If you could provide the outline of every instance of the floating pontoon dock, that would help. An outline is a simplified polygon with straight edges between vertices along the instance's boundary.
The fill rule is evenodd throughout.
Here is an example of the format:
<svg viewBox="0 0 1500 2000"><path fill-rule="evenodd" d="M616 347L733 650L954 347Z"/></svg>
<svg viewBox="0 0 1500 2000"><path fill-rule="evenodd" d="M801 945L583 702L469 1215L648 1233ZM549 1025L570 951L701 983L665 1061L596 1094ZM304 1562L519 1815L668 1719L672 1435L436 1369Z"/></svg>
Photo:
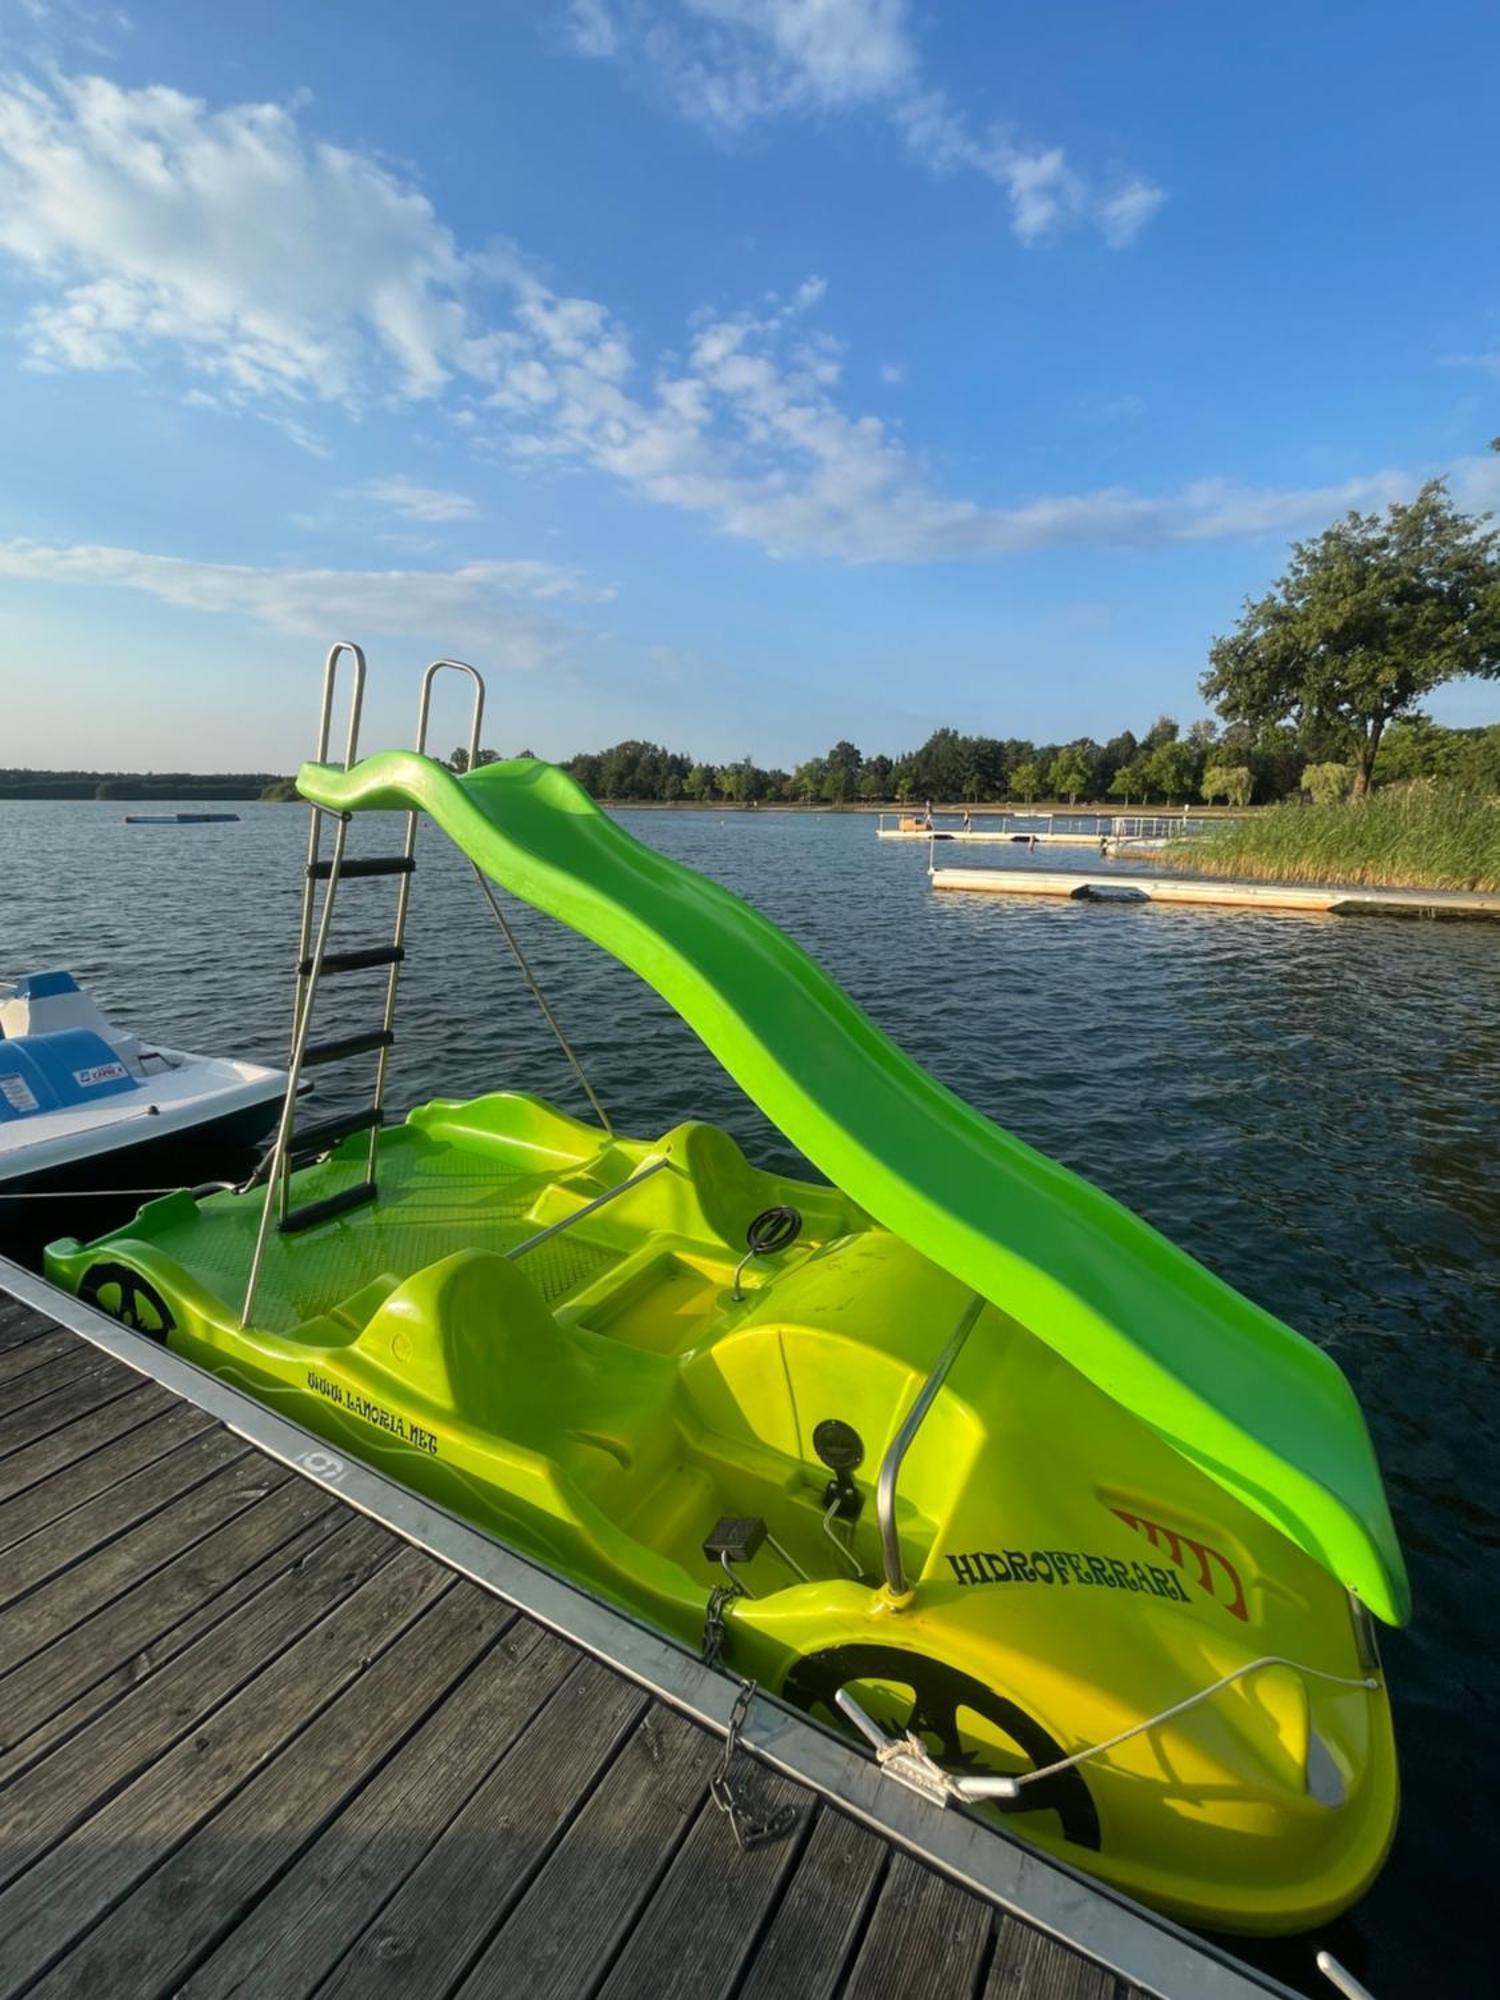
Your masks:
<svg viewBox="0 0 1500 2000"><path fill-rule="evenodd" d="M1076 832L1029 832L1012 830L972 831L937 829L932 831L878 828L877 837L882 840L925 841L934 840L986 844L1093 846L1097 848L1102 838L1112 840L1114 836Z"/></svg>
<svg viewBox="0 0 1500 2000"><path fill-rule="evenodd" d="M900 825L901 818L913 819L916 815L882 813L877 821L877 837L884 840L917 841L939 840L982 844L1099 846L1102 840L1110 846L1162 846L1172 839L1190 836L1222 822L1224 817L1122 814L1048 814L1001 813L993 816L990 824L965 829L934 824L933 828ZM1091 820L1092 826L1077 825L1078 820ZM888 817L898 822L887 826Z"/></svg>
<svg viewBox="0 0 1500 2000"><path fill-rule="evenodd" d="M1288 1989L956 1809L940 1810L884 1778L861 1752L778 1703L754 1700L728 1775L746 1806L797 1810L790 1833L741 1853L709 1792L738 1685L148 1340L0 1258L0 1995L311 1995L714 1996L1043 1995L1055 2000L1297 2000Z"/></svg>
<svg viewBox="0 0 1500 2000"><path fill-rule="evenodd" d="M1204 877L1175 877L1018 868L946 868L929 866L929 878L934 889L1001 895L1062 897L1077 900L1154 902L1209 906L1227 906L1337 914L1379 914L1410 917L1500 919L1500 894L1435 890L1304 886L1260 881L1242 882Z"/></svg>

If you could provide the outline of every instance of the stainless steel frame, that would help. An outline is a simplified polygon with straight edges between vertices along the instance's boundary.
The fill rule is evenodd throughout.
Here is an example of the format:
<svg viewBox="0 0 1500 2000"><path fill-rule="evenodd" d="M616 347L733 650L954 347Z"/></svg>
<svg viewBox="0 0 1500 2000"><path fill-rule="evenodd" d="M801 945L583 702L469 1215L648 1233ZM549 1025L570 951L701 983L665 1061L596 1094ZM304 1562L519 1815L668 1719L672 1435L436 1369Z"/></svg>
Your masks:
<svg viewBox="0 0 1500 2000"><path fill-rule="evenodd" d="M924 1419L944 1383L986 1301L977 1294L972 1297L881 1462L877 1488L877 1516L881 1537L886 1584L894 1596L906 1596L908 1588L900 1545L896 1515L897 1484L901 1465Z"/></svg>

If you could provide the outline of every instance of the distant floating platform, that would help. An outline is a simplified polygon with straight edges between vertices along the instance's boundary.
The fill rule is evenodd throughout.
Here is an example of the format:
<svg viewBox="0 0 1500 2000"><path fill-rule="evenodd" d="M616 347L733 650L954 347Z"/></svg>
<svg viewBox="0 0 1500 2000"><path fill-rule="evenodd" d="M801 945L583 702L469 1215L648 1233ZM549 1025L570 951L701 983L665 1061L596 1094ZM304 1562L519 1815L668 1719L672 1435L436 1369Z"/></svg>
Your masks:
<svg viewBox="0 0 1500 2000"><path fill-rule="evenodd" d="M124 815L124 823L128 825L176 825L222 823L238 823L240 815L233 813L180 813L141 815Z"/></svg>
<svg viewBox="0 0 1500 2000"><path fill-rule="evenodd" d="M991 831L907 830L879 828L876 836L882 840L921 841L946 841L976 843L1031 845L1077 845L1098 848L1101 838L1113 838L1090 832L1030 832L1011 829L999 829Z"/></svg>
<svg viewBox="0 0 1500 2000"><path fill-rule="evenodd" d="M930 878L933 888L996 895L1048 896L1079 900L1150 902L1211 906L1230 906L1336 914L1373 914L1433 918L1486 918L1500 921L1500 893L1416 889L1329 887L1205 878L1144 876L1023 868L960 868L932 868Z"/></svg>

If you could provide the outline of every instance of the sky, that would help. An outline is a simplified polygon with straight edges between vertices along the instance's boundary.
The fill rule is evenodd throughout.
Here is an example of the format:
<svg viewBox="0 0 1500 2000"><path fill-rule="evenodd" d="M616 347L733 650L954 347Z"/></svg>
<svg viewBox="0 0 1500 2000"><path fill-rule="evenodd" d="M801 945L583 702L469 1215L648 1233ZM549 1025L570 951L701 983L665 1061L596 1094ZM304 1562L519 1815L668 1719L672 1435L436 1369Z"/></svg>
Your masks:
<svg viewBox="0 0 1500 2000"><path fill-rule="evenodd" d="M489 743L559 757L635 735L708 757L790 765L847 734L869 751L911 748L935 726L1053 741L1196 716L1207 645L1283 570L1289 540L1445 475L1464 506L1500 505L1500 296L1493 103L1500 20L1489 0L1326 0L1226 8L1163 0L507 0L88 5L82 0L0 0L0 765L289 770L311 749L323 650L352 637L370 654L366 748L409 742L420 667L439 654L473 660L489 681ZM1441 720L1487 723L1500 712L1495 684L1463 684L1433 702ZM464 739L456 677L437 734Z"/></svg>

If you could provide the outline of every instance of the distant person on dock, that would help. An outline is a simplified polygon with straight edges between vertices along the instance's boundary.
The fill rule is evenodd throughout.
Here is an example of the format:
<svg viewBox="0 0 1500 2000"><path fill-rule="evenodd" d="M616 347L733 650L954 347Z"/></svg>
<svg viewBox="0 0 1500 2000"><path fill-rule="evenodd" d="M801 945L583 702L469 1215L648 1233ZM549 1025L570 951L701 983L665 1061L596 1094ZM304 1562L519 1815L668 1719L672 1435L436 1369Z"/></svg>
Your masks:
<svg viewBox="0 0 1500 2000"><path fill-rule="evenodd" d="M962 822L962 829L965 834L972 832L972 816L969 810L965 809Z"/></svg>
<svg viewBox="0 0 1500 2000"><path fill-rule="evenodd" d="M1034 853L1037 845L1037 838L1035 832L1033 831L1028 834L1028 852Z"/></svg>
<svg viewBox="0 0 1500 2000"><path fill-rule="evenodd" d="M926 801L923 825L925 830L932 831L934 826L932 801Z"/></svg>

